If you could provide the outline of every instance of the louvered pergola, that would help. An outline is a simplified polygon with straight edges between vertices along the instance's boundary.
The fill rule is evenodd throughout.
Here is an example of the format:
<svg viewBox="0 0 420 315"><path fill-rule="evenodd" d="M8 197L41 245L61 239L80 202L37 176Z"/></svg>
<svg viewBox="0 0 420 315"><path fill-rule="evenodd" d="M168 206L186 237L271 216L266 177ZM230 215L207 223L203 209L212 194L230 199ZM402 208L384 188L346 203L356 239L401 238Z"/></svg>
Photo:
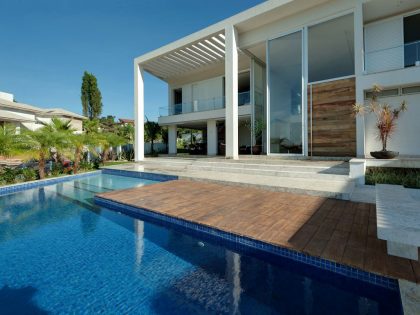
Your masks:
<svg viewBox="0 0 420 315"><path fill-rule="evenodd" d="M191 72L201 71L207 68L223 63L225 59L225 37L224 32L218 32L195 41L164 54L141 63L142 68L153 75L165 81L178 76L187 74Z"/></svg>

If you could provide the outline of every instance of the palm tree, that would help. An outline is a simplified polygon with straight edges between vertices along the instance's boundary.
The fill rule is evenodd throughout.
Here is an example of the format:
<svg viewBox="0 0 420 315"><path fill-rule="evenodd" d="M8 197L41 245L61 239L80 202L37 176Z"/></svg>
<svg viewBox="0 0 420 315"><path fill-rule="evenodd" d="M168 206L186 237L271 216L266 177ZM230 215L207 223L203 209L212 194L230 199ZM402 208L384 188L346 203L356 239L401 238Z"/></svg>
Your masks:
<svg viewBox="0 0 420 315"><path fill-rule="evenodd" d="M14 125L10 124L5 124L1 126L0 127L0 156L9 157L13 155L17 151L16 140L16 128Z"/></svg>
<svg viewBox="0 0 420 315"><path fill-rule="evenodd" d="M95 145L99 143L99 141L95 135L96 134L88 134L84 133L86 134L72 134L69 138L70 144L71 142L72 147L74 147L74 157L73 170L74 174L77 174L82 157L83 149L87 146L91 146Z"/></svg>
<svg viewBox="0 0 420 315"><path fill-rule="evenodd" d="M54 147L57 148L65 148L68 144L68 138L66 134L62 132L52 132L51 126L45 126L33 131L24 131L19 137L19 144L20 148L33 151L38 155L38 161L39 175L40 179L45 178L45 170L46 160L50 152L50 149Z"/></svg>
<svg viewBox="0 0 420 315"><path fill-rule="evenodd" d="M151 142L151 153L153 156L154 152L154 142L161 134L161 128L157 122L149 121L146 116L146 122L144 125L144 130L145 140Z"/></svg>
<svg viewBox="0 0 420 315"><path fill-rule="evenodd" d="M83 130L88 134L92 133L96 133L99 132L100 124L99 120L97 119L93 119L91 120L84 120L83 123Z"/></svg>
<svg viewBox="0 0 420 315"><path fill-rule="evenodd" d="M109 152L112 147L116 147L126 143L126 140L122 137L114 133L106 132L98 134L98 142L102 145L103 149L103 159L102 157L103 162L106 162L108 158Z"/></svg>
<svg viewBox="0 0 420 315"><path fill-rule="evenodd" d="M70 120L66 120L54 117L53 116L50 123L43 123L43 125L47 127L53 132L73 132L76 130L72 128Z"/></svg>

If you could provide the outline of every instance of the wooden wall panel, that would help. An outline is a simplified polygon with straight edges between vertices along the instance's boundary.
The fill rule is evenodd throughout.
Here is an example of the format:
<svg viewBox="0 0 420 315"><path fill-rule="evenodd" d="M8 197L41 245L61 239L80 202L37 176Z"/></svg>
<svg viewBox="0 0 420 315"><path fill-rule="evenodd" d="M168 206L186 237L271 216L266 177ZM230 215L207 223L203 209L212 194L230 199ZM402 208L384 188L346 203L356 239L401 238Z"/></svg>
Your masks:
<svg viewBox="0 0 420 315"><path fill-rule="evenodd" d="M348 157L356 156L356 121L352 111L352 107L355 102L355 79L351 78L321 83L312 85L308 87L308 114L309 120L308 122L309 156L325 156Z"/></svg>

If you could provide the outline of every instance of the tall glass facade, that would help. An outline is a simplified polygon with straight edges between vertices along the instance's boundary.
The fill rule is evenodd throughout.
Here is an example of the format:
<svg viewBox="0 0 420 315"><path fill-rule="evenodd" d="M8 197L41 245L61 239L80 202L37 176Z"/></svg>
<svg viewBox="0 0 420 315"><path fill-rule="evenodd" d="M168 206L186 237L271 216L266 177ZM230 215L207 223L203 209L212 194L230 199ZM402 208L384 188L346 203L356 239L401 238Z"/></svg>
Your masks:
<svg viewBox="0 0 420 315"><path fill-rule="evenodd" d="M270 153L298 154L302 154L302 94L302 32L299 31L294 33L278 38L269 41L268 46L269 95L270 131Z"/></svg>

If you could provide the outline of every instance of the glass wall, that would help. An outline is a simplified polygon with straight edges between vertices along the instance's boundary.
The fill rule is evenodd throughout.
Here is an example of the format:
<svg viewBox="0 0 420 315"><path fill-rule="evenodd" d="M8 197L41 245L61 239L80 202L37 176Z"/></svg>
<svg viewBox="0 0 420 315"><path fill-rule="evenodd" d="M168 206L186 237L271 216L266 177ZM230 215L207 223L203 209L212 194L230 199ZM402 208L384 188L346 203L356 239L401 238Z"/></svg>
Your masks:
<svg viewBox="0 0 420 315"><path fill-rule="evenodd" d="M337 18L312 26L308 28L308 62L309 82L313 82L354 75L355 71L354 58L354 19L353 14L350 14Z"/></svg>
<svg viewBox="0 0 420 315"><path fill-rule="evenodd" d="M302 32L300 31L276 39L270 40L268 44L268 60L269 82L270 144L270 153L302 154Z"/></svg>
<svg viewBox="0 0 420 315"><path fill-rule="evenodd" d="M252 59L251 64L253 78L252 82L253 82L252 122L252 128L253 145L260 146L262 152L266 152L264 145L265 140L264 142L266 131L265 100L265 79L266 75L264 66Z"/></svg>

